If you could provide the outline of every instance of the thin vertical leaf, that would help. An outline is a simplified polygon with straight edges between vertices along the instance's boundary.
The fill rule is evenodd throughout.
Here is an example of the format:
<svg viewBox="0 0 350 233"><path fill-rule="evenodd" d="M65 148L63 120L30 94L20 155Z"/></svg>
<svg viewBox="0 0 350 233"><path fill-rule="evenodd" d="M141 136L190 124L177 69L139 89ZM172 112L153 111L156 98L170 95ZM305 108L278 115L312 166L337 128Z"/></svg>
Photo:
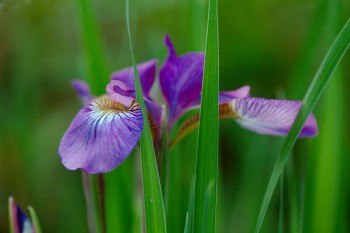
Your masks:
<svg viewBox="0 0 350 233"><path fill-rule="evenodd" d="M132 61L134 69L134 79L135 83L137 100L141 107L144 119L144 123L143 130L140 141L141 152L142 162L142 171L144 194L145 209L146 225L146 229L148 233L159 233L166 232L166 227L162 194L154 149L152 139L150 128L147 115L147 112L142 92L139 76L137 71L135 58L132 43L130 26L129 11L129 0L126 0L126 17L128 34Z"/></svg>
<svg viewBox="0 0 350 233"><path fill-rule="evenodd" d="M184 233L192 233L193 231L193 210L194 206L195 192L195 183L196 182L192 181L190 192L188 208L188 211L186 216L186 220Z"/></svg>
<svg viewBox="0 0 350 233"><path fill-rule="evenodd" d="M279 206L280 204L279 213L279 233L283 233L284 231L284 173L281 174L280 183L280 201Z"/></svg>
<svg viewBox="0 0 350 233"><path fill-rule="evenodd" d="M299 194L298 196L298 192L296 182L296 177L294 169L294 161L292 155L287 163L286 168L286 177L287 183L286 181L288 191L289 215L289 226L290 224L289 232L294 233L302 233L302 230L300 226L301 224L299 220L303 219L302 218L303 208L303 204L302 199L304 195L304 188L303 190L304 182L304 173L302 168L301 181Z"/></svg>
<svg viewBox="0 0 350 233"><path fill-rule="evenodd" d="M309 115L314 108L320 97L323 93L335 70L350 45L350 19L348 21L334 42L318 70L303 100L303 104L287 137L282 148L281 152L278 157L267 188L258 217L256 225L255 232L260 232L261 227L269 204L280 175L291 151L304 124Z"/></svg>
<svg viewBox="0 0 350 233"><path fill-rule="evenodd" d="M18 229L16 229L16 221L15 210L15 206L13 197L9 197L8 204L8 208L9 224L9 231L10 233L14 233L18 232Z"/></svg>
<svg viewBox="0 0 350 233"><path fill-rule="evenodd" d="M37 216L36 212L33 207L29 206L28 208L30 213L33 226L34 230L35 228L35 233L42 233L41 227L38 216Z"/></svg>
<svg viewBox="0 0 350 233"><path fill-rule="evenodd" d="M82 38L84 45L85 54L87 62L88 72L88 81L90 85L91 89L94 94L99 95L105 92L105 87L108 81L108 75L103 51L101 42L101 38L99 36L98 30L95 19L94 20L93 12L90 0L79 0L79 6L82 30Z"/></svg>
<svg viewBox="0 0 350 233"><path fill-rule="evenodd" d="M94 180L95 176L94 175L90 175L84 171L82 171L82 180L85 198L87 211L87 219L90 233L97 233L101 232L101 228L100 224L101 222L99 216L99 211L96 193L94 190L94 187L96 183Z"/></svg>
<svg viewBox="0 0 350 233"><path fill-rule="evenodd" d="M208 20L207 31L204 72L202 92L202 96L200 113L199 134L198 138L197 151L195 186L194 219L194 232L199 233L203 233L203 228L208 230L206 232L215 232L216 210L216 203L218 167L218 99L219 77L219 55L218 32L218 15L217 0L209 0ZM206 194L210 183L212 186L208 203L206 203ZM204 212L207 208L208 212Z"/></svg>

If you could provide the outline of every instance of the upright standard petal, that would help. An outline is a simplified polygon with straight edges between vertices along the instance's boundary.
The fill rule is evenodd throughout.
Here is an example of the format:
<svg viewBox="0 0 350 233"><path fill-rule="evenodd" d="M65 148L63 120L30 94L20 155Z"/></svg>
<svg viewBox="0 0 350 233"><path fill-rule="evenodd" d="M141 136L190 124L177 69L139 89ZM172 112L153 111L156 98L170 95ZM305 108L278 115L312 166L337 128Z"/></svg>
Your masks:
<svg viewBox="0 0 350 233"><path fill-rule="evenodd" d="M202 88L203 69L204 61L204 53L194 52L180 56L176 56L175 49L169 37L166 35L165 42L169 53L167 58L160 71L160 84L163 95L169 107L169 129L181 115L190 108L198 104L198 99L199 101Z"/></svg>
<svg viewBox="0 0 350 233"><path fill-rule="evenodd" d="M111 80L111 82L107 85L106 89L107 93L111 99L112 101L117 102L127 107L131 106L136 97L136 94L134 89L123 82L118 80Z"/></svg>
<svg viewBox="0 0 350 233"><path fill-rule="evenodd" d="M137 65L137 68L140 79L142 89L144 97L149 97L149 94L154 82L155 78L157 59L153 59L151 60ZM114 72L111 76L111 80L118 80L123 82L128 86L135 90L134 81L134 72L133 67L129 67L122 70Z"/></svg>
<svg viewBox="0 0 350 233"><path fill-rule="evenodd" d="M73 120L70 126L64 135L60 143L59 152L62 162L66 168L71 170L82 169L89 173L104 173L112 170L123 162L131 152L139 140L143 126L143 121L142 112L138 104L134 101L132 105L128 108L118 103L113 101L107 96L103 96L93 100L79 112Z"/></svg>
<svg viewBox="0 0 350 233"><path fill-rule="evenodd" d="M34 233L34 230L32 225L30 221L26 215L24 213L21 208L17 206L13 198L11 197L10 196L9 200L10 226L12 230L13 233Z"/></svg>
<svg viewBox="0 0 350 233"><path fill-rule="evenodd" d="M297 115L302 103L301 101L279 100L274 100L259 98L251 98L242 98L236 99L229 103L231 109L237 116L237 122L243 127L262 134L279 135L287 135ZM309 137L316 136L318 133L317 123L314 116L310 114L301 131L299 137Z"/></svg>
<svg viewBox="0 0 350 233"><path fill-rule="evenodd" d="M71 84L73 88L76 92L79 98L82 103L82 104L86 105L88 103L93 99L93 95L91 94L90 89L88 85L85 81L81 80L73 80L71 83Z"/></svg>

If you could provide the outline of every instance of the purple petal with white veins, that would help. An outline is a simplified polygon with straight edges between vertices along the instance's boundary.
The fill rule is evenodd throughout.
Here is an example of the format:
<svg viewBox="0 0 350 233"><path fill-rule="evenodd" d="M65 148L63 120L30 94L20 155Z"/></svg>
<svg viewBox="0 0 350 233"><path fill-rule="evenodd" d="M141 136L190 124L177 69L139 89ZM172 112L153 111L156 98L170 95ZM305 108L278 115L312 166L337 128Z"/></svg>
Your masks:
<svg viewBox="0 0 350 233"><path fill-rule="evenodd" d="M103 173L111 171L123 162L131 152L139 140L143 126L143 119L142 112L138 104L135 101L130 108L126 108L120 104L112 101L108 96L103 96L95 99L86 106L76 115L61 141L59 149L59 153L63 164L67 168L71 170L82 169L89 173Z"/></svg>
<svg viewBox="0 0 350 233"><path fill-rule="evenodd" d="M173 125L178 118L185 112L192 107L198 104L202 88L203 69L204 61L204 54L195 52L186 54L181 56L176 56L175 49L168 35L166 36L165 41L169 54L160 71L160 84L163 95L169 107L169 129Z"/></svg>
<svg viewBox="0 0 350 233"><path fill-rule="evenodd" d="M81 80L73 80L71 83L71 84L73 88L76 92L81 102L85 105L90 102L93 98L93 96L90 91L88 84L85 81Z"/></svg>
<svg viewBox="0 0 350 233"><path fill-rule="evenodd" d="M140 79L142 89L144 97L149 97L149 93L151 89L155 79L156 67L158 60L154 59L151 60L137 65L137 68ZM118 80L123 82L128 86L135 90L134 79L134 72L133 67L129 67L122 70L114 72L111 76L111 80Z"/></svg>
<svg viewBox="0 0 350 233"><path fill-rule="evenodd" d="M294 121L302 103L301 101L280 100L257 98L249 98L241 98L233 100L230 104L233 111L238 115L236 121L243 127L262 134L281 135L287 135ZM310 114L301 131L299 137L309 137L316 136L318 133L317 123L314 116Z"/></svg>

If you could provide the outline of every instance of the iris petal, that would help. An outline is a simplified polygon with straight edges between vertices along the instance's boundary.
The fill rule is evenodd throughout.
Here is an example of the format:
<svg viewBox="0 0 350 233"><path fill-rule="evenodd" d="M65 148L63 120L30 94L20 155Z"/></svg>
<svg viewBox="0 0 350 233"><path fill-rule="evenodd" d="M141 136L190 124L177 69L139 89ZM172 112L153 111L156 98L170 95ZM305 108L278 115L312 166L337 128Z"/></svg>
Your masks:
<svg viewBox="0 0 350 233"><path fill-rule="evenodd" d="M274 100L259 98L251 98L241 98L233 100L230 104L232 109L237 115L237 122L243 127L262 134L281 135L287 135L294 121L302 103L301 101L279 100ZM307 137L316 136L318 133L317 124L314 116L310 114L300 133L299 137Z"/></svg>
<svg viewBox="0 0 350 233"><path fill-rule="evenodd" d="M169 53L167 58L160 71L160 84L163 95L169 107L169 129L173 125L178 118L186 111L195 105L197 105L200 98L202 87L202 83L204 59L204 54L195 52L190 53L180 56L176 56L175 49L168 36L164 39Z"/></svg>
<svg viewBox="0 0 350 233"><path fill-rule="evenodd" d="M156 67L158 60L154 59L151 60L137 65L137 68L140 79L141 85L143 92L144 97L149 97L149 93L153 85L155 79ZM135 90L134 81L134 72L133 67L129 67L122 70L114 72L111 76L111 80L118 80L123 82L128 86Z"/></svg>
<svg viewBox="0 0 350 233"><path fill-rule="evenodd" d="M64 135L60 143L59 152L62 162L66 168L71 170L82 169L89 173L101 173L108 172L112 170L123 162L131 152L139 140L143 126L143 121L142 112L138 104L134 102L129 109L117 102L113 102L108 96L103 96L93 100L79 112L73 120L70 126Z"/></svg>
<svg viewBox="0 0 350 233"><path fill-rule="evenodd" d="M250 92L250 86L243 86L238 89L230 91L224 91L219 93L219 100L220 104L226 103L236 98L241 98L248 97Z"/></svg>
<svg viewBox="0 0 350 233"><path fill-rule="evenodd" d="M86 82L82 80L73 80L71 83L71 84L73 88L76 92L81 102L85 105L90 102L93 98L93 96L90 91L90 89Z"/></svg>
<svg viewBox="0 0 350 233"><path fill-rule="evenodd" d="M120 103L125 106L129 107L132 104L136 97L136 94L134 89L123 82L118 80L111 80L109 84L107 85L106 90L108 95L111 99L112 101Z"/></svg>

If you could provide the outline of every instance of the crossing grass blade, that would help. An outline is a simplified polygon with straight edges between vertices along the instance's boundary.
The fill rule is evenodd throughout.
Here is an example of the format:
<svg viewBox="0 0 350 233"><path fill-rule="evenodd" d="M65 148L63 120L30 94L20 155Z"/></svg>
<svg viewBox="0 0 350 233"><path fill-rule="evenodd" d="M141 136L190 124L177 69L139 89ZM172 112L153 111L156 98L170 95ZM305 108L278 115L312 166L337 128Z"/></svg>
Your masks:
<svg viewBox="0 0 350 233"><path fill-rule="evenodd" d="M33 207L29 206L28 208L30 213L33 226L35 230L35 233L42 233L42 232L38 216L37 216L36 212Z"/></svg>
<svg viewBox="0 0 350 233"><path fill-rule="evenodd" d="M101 39L99 36L98 29L94 18L90 0L79 0L78 3L80 12L82 40L83 40L86 59L87 60L88 74L88 81L90 85L92 93L96 95L100 95L104 93L106 85L108 81L108 76L105 59L102 47Z"/></svg>
<svg viewBox="0 0 350 233"><path fill-rule="evenodd" d="M129 0L126 0L126 20L132 60L134 71L134 79L135 83L137 100L141 107L144 119L144 123L143 130L140 141L142 164L142 171L144 195L146 224L146 231L149 233L162 233L166 232L166 227L164 209L160 183L154 148L149 124L148 121L147 112L142 92L139 76L137 71L135 58L132 44L129 14Z"/></svg>
<svg viewBox="0 0 350 233"><path fill-rule="evenodd" d="M208 232L215 232L216 210L217 178L218 174L218 99L219 77L219 64L218 17L217 0L209 0L208 20L206 42L204 72L200 115L199 132L197 148L195 187L194 216L194 233L202 233L204 228ZM208 197L208 188L210 184L211 190Z"/></svg>
<svg viewBox="0 0 350 233"><path fill-rule="evenodd" d="M258 217L255 229L256 233L260 232L261 227L270 201L279 178L290 153L305 122L310 113L314 108L320 97L323 93L335 70L350 45L350 20L348 20L331 47L318 70L303 100L303 104L289 133L282 147L281 152L278 157L268 185Z"/></svg>

